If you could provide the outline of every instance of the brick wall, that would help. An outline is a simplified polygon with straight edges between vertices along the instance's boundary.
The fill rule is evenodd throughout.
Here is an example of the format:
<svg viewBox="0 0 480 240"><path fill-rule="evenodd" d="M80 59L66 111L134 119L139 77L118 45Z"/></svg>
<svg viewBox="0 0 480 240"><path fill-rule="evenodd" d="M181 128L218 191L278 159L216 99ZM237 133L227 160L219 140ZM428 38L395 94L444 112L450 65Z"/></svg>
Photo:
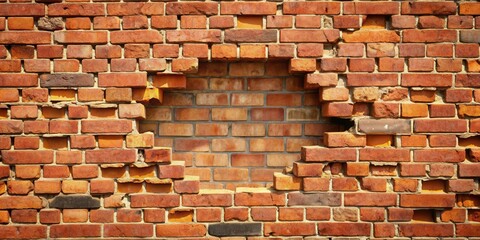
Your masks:
<svg viewBox="0 0 480 240"><path fill-rule="evenodd" d="M476 2L451 1L433 2L355 1L263 2L257 1L191 2L61 2L57 0L0 0L0 238L170 238L252 237L256 239L299 236L377 238L444 237L460 239L480 236L480 199L479 190L480 162L479 85L480 4Z"/></svg>

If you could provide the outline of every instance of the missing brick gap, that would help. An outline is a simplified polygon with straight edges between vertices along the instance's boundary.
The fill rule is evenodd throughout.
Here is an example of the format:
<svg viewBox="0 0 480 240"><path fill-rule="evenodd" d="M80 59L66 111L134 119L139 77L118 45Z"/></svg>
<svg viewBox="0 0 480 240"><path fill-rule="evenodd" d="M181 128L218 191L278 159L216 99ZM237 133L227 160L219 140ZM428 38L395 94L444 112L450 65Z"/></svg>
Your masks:
<svg viewBox="0 0 480 240"><path fill-rule="evenodd" d="M375 15L366 15L368 16L363 16L362 20L362 24L361 29L386 29L386 18L385 16Z"/></svg>

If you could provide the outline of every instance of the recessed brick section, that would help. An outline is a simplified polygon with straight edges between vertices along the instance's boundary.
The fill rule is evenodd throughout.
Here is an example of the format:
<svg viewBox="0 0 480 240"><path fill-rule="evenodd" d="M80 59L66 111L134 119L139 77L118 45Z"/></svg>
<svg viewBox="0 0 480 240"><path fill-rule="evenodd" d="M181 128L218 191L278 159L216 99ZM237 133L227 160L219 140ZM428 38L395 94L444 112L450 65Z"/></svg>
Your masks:
<svg viewBox="0 0 480 240"><path fill-rule="evenodd" d="M480 119L480 74L479 51L480 4L476 2L420 1L408 2L344 1L154 2L63 2L59 0L39 0L35 3L0 0L0 147L1 151L0 184L0 239L153 238L263 237L292 238L480 238L478 185L480 153Z"/></svg>

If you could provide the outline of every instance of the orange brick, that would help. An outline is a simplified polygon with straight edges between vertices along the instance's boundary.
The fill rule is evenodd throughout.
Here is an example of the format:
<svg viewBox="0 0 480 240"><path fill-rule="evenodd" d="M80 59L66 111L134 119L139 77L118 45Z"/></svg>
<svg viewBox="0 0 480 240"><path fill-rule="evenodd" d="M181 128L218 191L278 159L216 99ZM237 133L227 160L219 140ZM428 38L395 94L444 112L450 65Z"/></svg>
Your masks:
<svg viewBox="0 0 480 240"><path fill-rule="evenodd" d="M401 105L402 117L410 118L411 117L427 117L428 115L428 105L426 104L407 104L407 103Z"/></svg>
<svg viewBox="0 0 480 240"><path fill-rule="evenodd" d="M34 21L33 17L9 17L8 20L8 24L9 30L33 30L34 28Z"/></svg>
<svg viewBox="0 0 480 240"><path fill-rule="evenodd" d="M248 60L256 60L265 59L266 57L266 46L264 45L240 45L240 58Z"/></svg>

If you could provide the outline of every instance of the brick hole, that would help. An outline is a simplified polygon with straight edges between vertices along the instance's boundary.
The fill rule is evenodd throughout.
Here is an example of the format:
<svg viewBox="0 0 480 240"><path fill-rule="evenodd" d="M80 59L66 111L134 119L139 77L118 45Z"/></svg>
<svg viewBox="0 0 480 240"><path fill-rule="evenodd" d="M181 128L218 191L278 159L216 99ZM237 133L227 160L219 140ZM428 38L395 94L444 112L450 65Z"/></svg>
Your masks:
<svg viewBox="0 0 480 240"><path fill-rule="evenodd" d="M151 131L155 133L155 146L172 147L174 160L185 160L187 168L185 174L200 176L203 188L226 188L233 189L239 186L247 186L258 187L271 185L274 172L280 172L300 159L300 146L323 145L323 133L343 131L353 127L354 123L351 119L341 118L322 118L319 100L318 89L307 89L303 88L304 74L288 74L288 62L240 62L228 63L222 62L200 63L198 74L187 74L186 89L165 89L163 104L145 103L147 110L147 119L139 123L139 132Z"/></svg>
<svg viewBox="0 0 480 240"><path fill-rule="evenodd" d="M447 182L444 180L431 180L429 181L422 181L422 192L426 192L426 193L430 192L435 193L441 193L445 192Z"/></svg>
<svg viewBox="0 0 480 240"><path fill-rule="evenodd" d="M436 222L436 214L435 210L414 210L412 221L426 222Z"/></svg>

